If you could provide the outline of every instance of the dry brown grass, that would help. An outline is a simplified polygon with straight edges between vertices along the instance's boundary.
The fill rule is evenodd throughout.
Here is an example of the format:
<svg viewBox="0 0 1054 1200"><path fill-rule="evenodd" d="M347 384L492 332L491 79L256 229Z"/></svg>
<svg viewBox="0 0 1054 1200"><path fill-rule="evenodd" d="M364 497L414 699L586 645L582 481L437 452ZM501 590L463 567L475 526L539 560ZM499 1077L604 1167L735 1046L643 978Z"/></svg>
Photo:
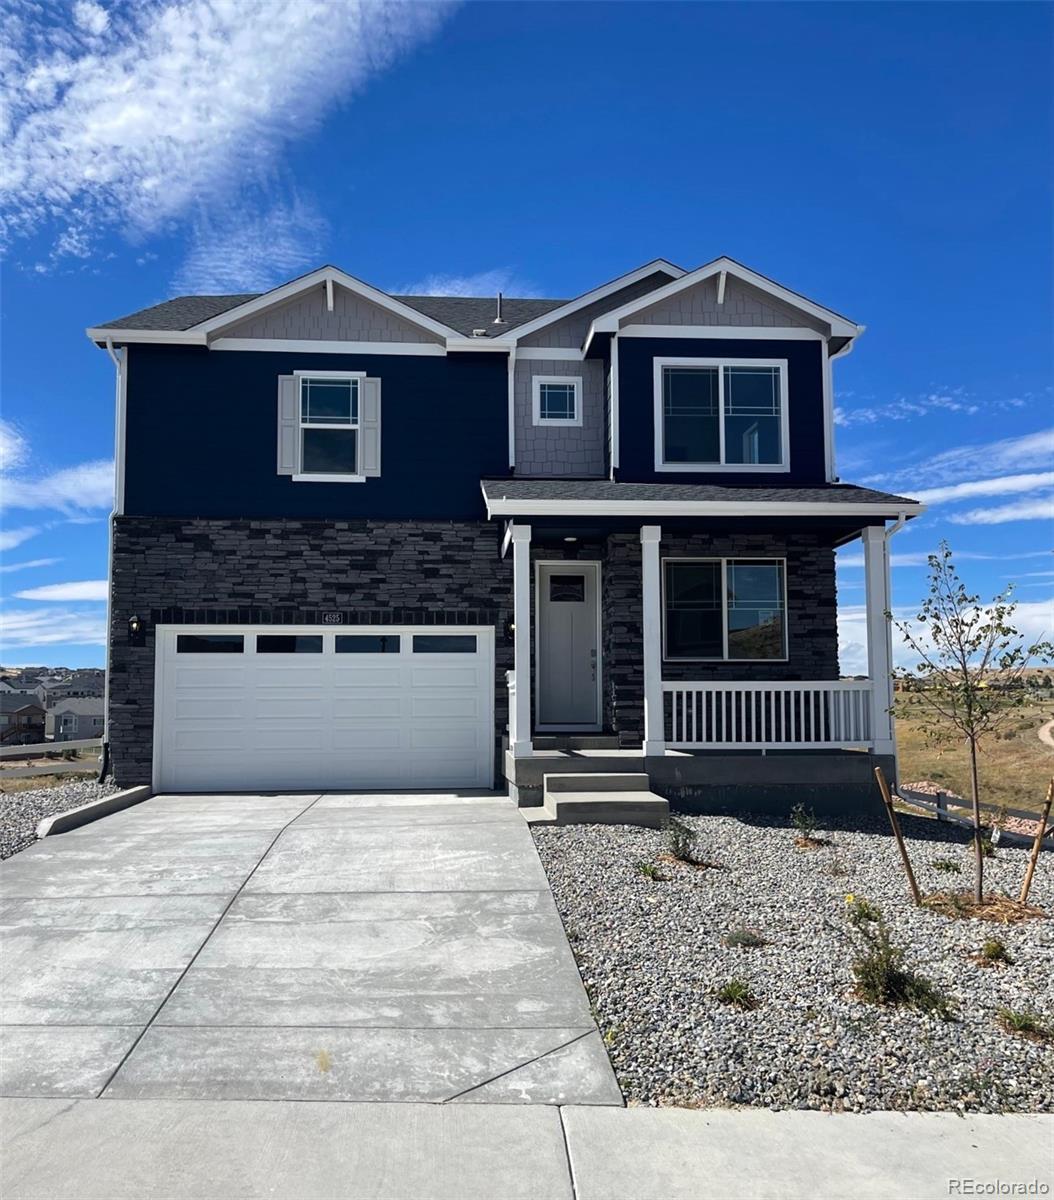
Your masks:
<svg viewBox="0 0 1054 1200"><path fill-rule="evenodd" d="M8 778L0 771L0 795L55 787L75 781L93 780L96 776L80 771L65 773Z"/></svg>
<svg viewBox="0 0 1054 1200"><path fill-rule="evenodd" d="M991 735L982 743L980 762L982 802L1038 812L1042 807L1048 782L1054 770L1054 750L1039 740L1037 731L1042 724L1054 718L1054 701L1024 707L1013 713L999 735ZM905 780L929 780L961 796L969 796L969 762L965 744L958 744L939 750L928 744L923 736L921 715L925 712L925 702L917 697L900 696L897 703L906 705L897 715L897 736L900 759L900 777Z"/></svg>
<svg viewBox="0 0 1054 1200"><path fill-rule="evenodd" d="M947 891L934 893L923 897L923 905L949 918L980 920L1008 924L1029 920L1047 918L1047 913L1042 909L1003 895L989 894L978 904L970 891Z"/></svg>

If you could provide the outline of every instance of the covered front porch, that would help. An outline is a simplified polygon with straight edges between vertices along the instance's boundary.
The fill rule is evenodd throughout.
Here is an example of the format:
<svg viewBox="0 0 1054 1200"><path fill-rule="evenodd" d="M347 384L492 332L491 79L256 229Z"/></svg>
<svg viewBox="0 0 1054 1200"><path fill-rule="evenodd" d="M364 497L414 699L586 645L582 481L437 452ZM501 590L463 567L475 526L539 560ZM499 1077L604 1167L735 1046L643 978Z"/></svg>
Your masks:
<svg viewBox="0 0 1054 1200"><path fill-rule="evenodd" d="M517 513L506 522L504 547L514 564L514 669L508 673L509 718L505 774L523 802L532 803L547 772L645 771L656 790L707 788L725 793L741 784L849 785L870 791L873 761L896 773L891 671L889 538L906 517L898 513L889 525L880 512L759 513L748 503L734 513L693 516L674 511L662 521L601 514ZM868 671L865 678L839 677L834 549L858 538L863 545ZM579 695L596 683L596 712L580 707L564 728L554 705L562 687L575 692L575 657L583 664ZM588 616L576 627L563 609L577 598L596 608L596 629ZM586 638L587 652L576 649L576 636ZM592 678L583 673L594 650Z"/></svg>

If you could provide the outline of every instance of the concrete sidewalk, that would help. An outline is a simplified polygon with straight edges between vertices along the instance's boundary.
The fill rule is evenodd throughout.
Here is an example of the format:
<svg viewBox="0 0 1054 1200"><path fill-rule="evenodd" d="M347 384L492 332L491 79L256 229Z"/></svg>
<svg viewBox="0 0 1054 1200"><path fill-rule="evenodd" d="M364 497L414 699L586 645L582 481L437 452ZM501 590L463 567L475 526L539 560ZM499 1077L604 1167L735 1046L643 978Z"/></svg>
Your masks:
<svg viewBox="0 0 1054 1200"><path fill-rule="evenodd" d="M928 1200L960 1195L1014 1195L985 1186L1037 1183L1030 1194L1050 1194L1054 1122L1050 1117L887 1113L844 1115L756 1110L666 1110L581 1107L217 1101L24 1099L0 1101L0 1191L6 1200L410 1200L783 1200Z"/></svg>

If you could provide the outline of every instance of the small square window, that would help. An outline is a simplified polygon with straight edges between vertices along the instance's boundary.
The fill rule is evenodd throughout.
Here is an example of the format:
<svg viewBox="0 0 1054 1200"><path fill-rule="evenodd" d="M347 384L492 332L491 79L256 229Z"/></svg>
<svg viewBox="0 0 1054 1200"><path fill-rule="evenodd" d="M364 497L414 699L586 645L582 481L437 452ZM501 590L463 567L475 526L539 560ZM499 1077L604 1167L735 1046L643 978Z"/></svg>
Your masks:
<svg viewBox="0 0 1054 1200"><path fill-rule="evenodd" d="M535 376L533 382L534 424L582 425L581 400L581 377L547 377Z"/></svg>

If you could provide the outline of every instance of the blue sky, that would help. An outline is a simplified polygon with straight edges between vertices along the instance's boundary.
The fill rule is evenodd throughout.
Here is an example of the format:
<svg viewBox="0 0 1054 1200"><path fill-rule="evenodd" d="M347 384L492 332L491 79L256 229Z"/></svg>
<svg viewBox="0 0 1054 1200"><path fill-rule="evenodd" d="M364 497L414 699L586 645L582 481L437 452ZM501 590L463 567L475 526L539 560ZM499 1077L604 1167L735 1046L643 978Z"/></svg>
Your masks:
<svg viewBox="0 0 1054 1200"><path fill-rule="evenodd" d="M931 511L895 538L895 605L908 610L921 598L925 554L948 537L969 583L984 594L1018 581L1022 626L1039 634L1054 612L1054 403L1051 390L1051 8L1037 4L421 4L262 0L50 4L3 4L20 72L5 80L7 169L0 190L6 252L2 300L3 663L102 664L103 597L112 451L113 368L83 328L179 293L263 289L328 260L385 289L572 296L658 255L690 267L726 253L869 326L852 355L836 365L838 463L843 478L930 499ZM851 547L840 569L844 670L862 669L862 571Z"/></svg>

